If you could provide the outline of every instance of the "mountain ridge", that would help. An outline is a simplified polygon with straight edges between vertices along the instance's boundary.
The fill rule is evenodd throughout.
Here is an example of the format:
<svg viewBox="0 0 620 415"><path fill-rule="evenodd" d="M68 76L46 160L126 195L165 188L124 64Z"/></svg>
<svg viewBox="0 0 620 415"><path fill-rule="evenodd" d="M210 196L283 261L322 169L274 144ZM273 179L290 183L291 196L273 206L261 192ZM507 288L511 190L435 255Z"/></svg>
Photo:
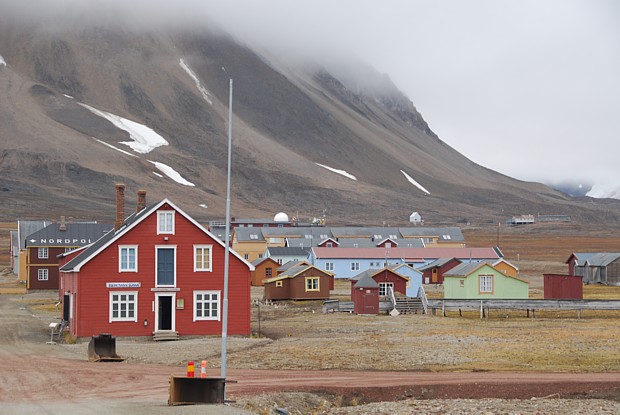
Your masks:
<svg viewBox="0 0 620 415"><path fill-rule="evenodd" d="M225 197L229 78L233 78L233 176L232 215L269 217L277 211L302 212L312 217L325 210L333 223L404 223L413 210L422 212L427 223L492 222L512 214L542 212L573 215L584 220L617 220L618 214L609 211L609 203L573 198L541 184L522 182L475 164L441 140L432 130L410 100L385 77L364 66L359 80L321 65L292 66L254 51L217 28L200 30L134 31L103 26L72 25L70 30L4 24L0 31L0 52L7 64L0 69L0 137L4 145L0 153L0 172L4 218L71 215L109 220L114 211L114 182L125 182L129 192L144 188L152 199L167 197L198 218L223 217ZM77 103L85 104L150 127L169 143L142 155L119 143L130 141L129 135ZM167 164L196 187L183 186L168 177L158 177L152 162ZM192 70L210 96L210 104L181 63ZM355 175L357 181L325 170L318 163ZM426 194L408 182L402 170L431 192ZM126 155L108 146L124 149ZM375 77L366 85L361 80Z"/></svg>

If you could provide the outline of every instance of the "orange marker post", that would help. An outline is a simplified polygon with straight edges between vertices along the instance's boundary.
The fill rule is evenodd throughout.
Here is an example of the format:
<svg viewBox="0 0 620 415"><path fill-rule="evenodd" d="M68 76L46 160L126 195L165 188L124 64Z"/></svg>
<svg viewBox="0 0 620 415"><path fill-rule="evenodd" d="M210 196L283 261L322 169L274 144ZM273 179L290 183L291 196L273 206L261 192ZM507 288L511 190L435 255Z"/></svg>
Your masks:
<svg viewBox="0 0 620 415"><path fill-rule="evenodd" d="M189 361L187 365L187 377L189 377L193 378L194 376L194 363L193 361Z"/></svg>
<svg viewBox="0 0 620 415"><path fill-rule="evenodd" d="M201 378L206 378L206 360L202 360L201 365Z"/></svg>

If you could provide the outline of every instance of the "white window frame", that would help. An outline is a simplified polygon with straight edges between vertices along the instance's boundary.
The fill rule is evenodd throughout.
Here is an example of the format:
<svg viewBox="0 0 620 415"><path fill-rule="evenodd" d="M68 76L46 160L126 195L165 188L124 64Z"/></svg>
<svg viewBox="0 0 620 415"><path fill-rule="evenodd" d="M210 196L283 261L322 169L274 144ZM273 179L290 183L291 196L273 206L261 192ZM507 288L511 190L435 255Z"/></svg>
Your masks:
<svg viewBox="0 0 620 415"><path fill-rule="evenodd" d="M157 234L175 234L175 210L161 210L157 212ZM170 216L171 220L169 225L166 220ZM167 227L170 226L170 228Z"/></svg>
<svg viewBox="0 0 620 415"><path fill-rule="evenodd" d="M490 275L479 275L479 292L482 293L489 294L493 293L493 275L489 274Z"/></svg>
<svg viewBox="0 0 620 415"><path fill-rule="evenodd" d="M138 245L118 245L119 252L118 256L119 260L118 268L120 272L138 272ZM128 268L123 268L122 264L123 262L123 250L129 250L134 249L134 255L135 261L134 268L126 267ZM127 261L128 266L130 261Z"/></svg>
<svg viewBox="0 0 620 415"><path fill-rule="evenodd" d="M155 287L176 287L178 262L177 264L177 245L156 245L155 248ZM158 261L158 255L159 249L173 249L174 253L174 283L171 285L166 285L158 284L158 273L157 269Z"/></svg>
<svg viewBox="0 0 620 415"><path fill-rule="evenodd" d="M48 281L49 279L49 270L46 268L40 268L42 269L38 269L37 272L38 281Z"/></svg>
<svg viewBox="0 0 620 415"><path fill-rule="evenodd" d="M49 248L47 247L39 247L38 250L38 259L49 259Z"/></svg>
<svg viewBox="0 0 620 415"><path fill-rule="evenodd" d="M204 245L194 245L194 253L193 257L194 259L194 272L212 272L212 245L202 244ZM198 250L202 250L202 264L197 263L197 254ZM205 260L204 250L208 250L208 265L206 268L204 265Z"/></svg>
<svg viewBox="0 0 620 415"><path fill-rule="evenodd" d="M109 322L138 322L138 291L109 291ZM120 317L120 305L124 303L124 304L128 305L133 302L134 307L133 308L134 316ZM119 304L119 317L113 317L113 306L115 303ZM128 296L132 295L134 296L132 301L128 299L124 301L120 300L122 295ZM114 301L114 296L118 296L118 300ZM129 309L127 306L126 313Z"/></svg>
<svg viewBox="0 0 620 415"><path fill-rule="evenodd" d="M334 269L334 262L325 262L325 270L328 271L333 271Z"/></svg>
<svg viewBox="0 0 620 415"><path fill-rule="evenodd" d="M360 269L360 263L358 262L351 262L350 266L350 270L353 271L359 271Z"/></svg>
<svg viewBox="0 0 620 415"><path fill-rule="evenodd" d="M193 291L193 321L220 321L221 317L221 290L202 290L198 291ZM215 317L209 316L205 317L204 315L199 317L197 315L198 295L208 295L210 296L214 294L218 295L216 300L217 306L217 316ZM203 313L204 311L204 304L212 304L214 301L211 299L205 301L203 296L203 299L199 302L203 303ZM209 307L209 313L212 308Z"/></svg>
<svg viewBox="0 0 620 415"><path fill-rule="evenodd" d="M394 286L393 282L380 282L379 285L379 296L385 296L389 295L387 288L387 287L391 287L392 289L392 293L394 290ZM383 291L383 295L382 293Z"/></svg>

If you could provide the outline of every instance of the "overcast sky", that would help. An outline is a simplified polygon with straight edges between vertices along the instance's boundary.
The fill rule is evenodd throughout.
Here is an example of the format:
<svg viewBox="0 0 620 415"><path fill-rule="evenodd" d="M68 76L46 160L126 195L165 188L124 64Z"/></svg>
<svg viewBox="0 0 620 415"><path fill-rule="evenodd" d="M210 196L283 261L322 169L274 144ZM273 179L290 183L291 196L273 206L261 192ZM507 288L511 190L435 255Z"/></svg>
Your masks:
<svg viewBox="0 0 620 415"><path fill-rule="evenodd" d="M577 181L620 184L620 165L617 161L620 150L620 0L251 0L99 0L95 2L84 0L0 0L0 14L11 11L29 15L35 10L52 11L89 9L92 15L102 14L101 10L122 7L136 14L135 23L158 25L190 18L200 21L206 13L246 42L300 50L321 59L355 54L388 75L411 100L440 138L477 163L520 179L548 182Z"/></svg>
<svg viewBox="0 0 620 415"><path fill-rule="evenodd" d="M479 164L520 179L550 182L569 181L620 182L620 0L438 0L426 1L404 0L319 0L305 1L275 0L219 2L209 1L209 12L240 36L273 44L294 45L319 56L340 51L359 55L381 72L387 73L398 87L408 96L440 138Z"/></svg>

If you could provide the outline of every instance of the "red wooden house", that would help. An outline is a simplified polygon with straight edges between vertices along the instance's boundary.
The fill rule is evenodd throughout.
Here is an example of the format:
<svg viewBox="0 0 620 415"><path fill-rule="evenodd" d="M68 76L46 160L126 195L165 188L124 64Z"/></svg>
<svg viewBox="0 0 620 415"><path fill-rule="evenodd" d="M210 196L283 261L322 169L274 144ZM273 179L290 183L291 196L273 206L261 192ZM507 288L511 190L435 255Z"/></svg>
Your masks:
<svg viewBox="0 0 620 415"><path fill-rule="evenodd" d="M452 269L456 266L462 263L459 259L455 258L439 258L432 262L424 266L416 268L423 273L423 284L442 284L444 280L443 274Z"/></svg>
<svg viewBox="0 0 620 415"><path fill-rule="evenodd" d="M154 336L154 339L174 338L180 335L213 335L222 333L221 319L224 289L225 246L222 242L170 201L165 199L151 206L142 208L124 220L124 186L117 185L117 217L114 229L88 247L65 257L61 266L61 293L63 301L63 315L67 316L71 333L78 338L106 333L116 336ZM228 321L227 333L235 335L248 335L250 331L250 272L254 267L231 250L229 260Z"/></svg>
<svg viewBox="0 0 620 415"><path fill-rule="evenodd" d="M390 288L396 294L406 295L407 285L409 278L398 273L388 267L381 269L371 269L364 271L350 279L351 283L351 292L353 292L358 281L368 277L372 278L378 285L378 293L380 297L389 296L390 294Z"/></svg>

